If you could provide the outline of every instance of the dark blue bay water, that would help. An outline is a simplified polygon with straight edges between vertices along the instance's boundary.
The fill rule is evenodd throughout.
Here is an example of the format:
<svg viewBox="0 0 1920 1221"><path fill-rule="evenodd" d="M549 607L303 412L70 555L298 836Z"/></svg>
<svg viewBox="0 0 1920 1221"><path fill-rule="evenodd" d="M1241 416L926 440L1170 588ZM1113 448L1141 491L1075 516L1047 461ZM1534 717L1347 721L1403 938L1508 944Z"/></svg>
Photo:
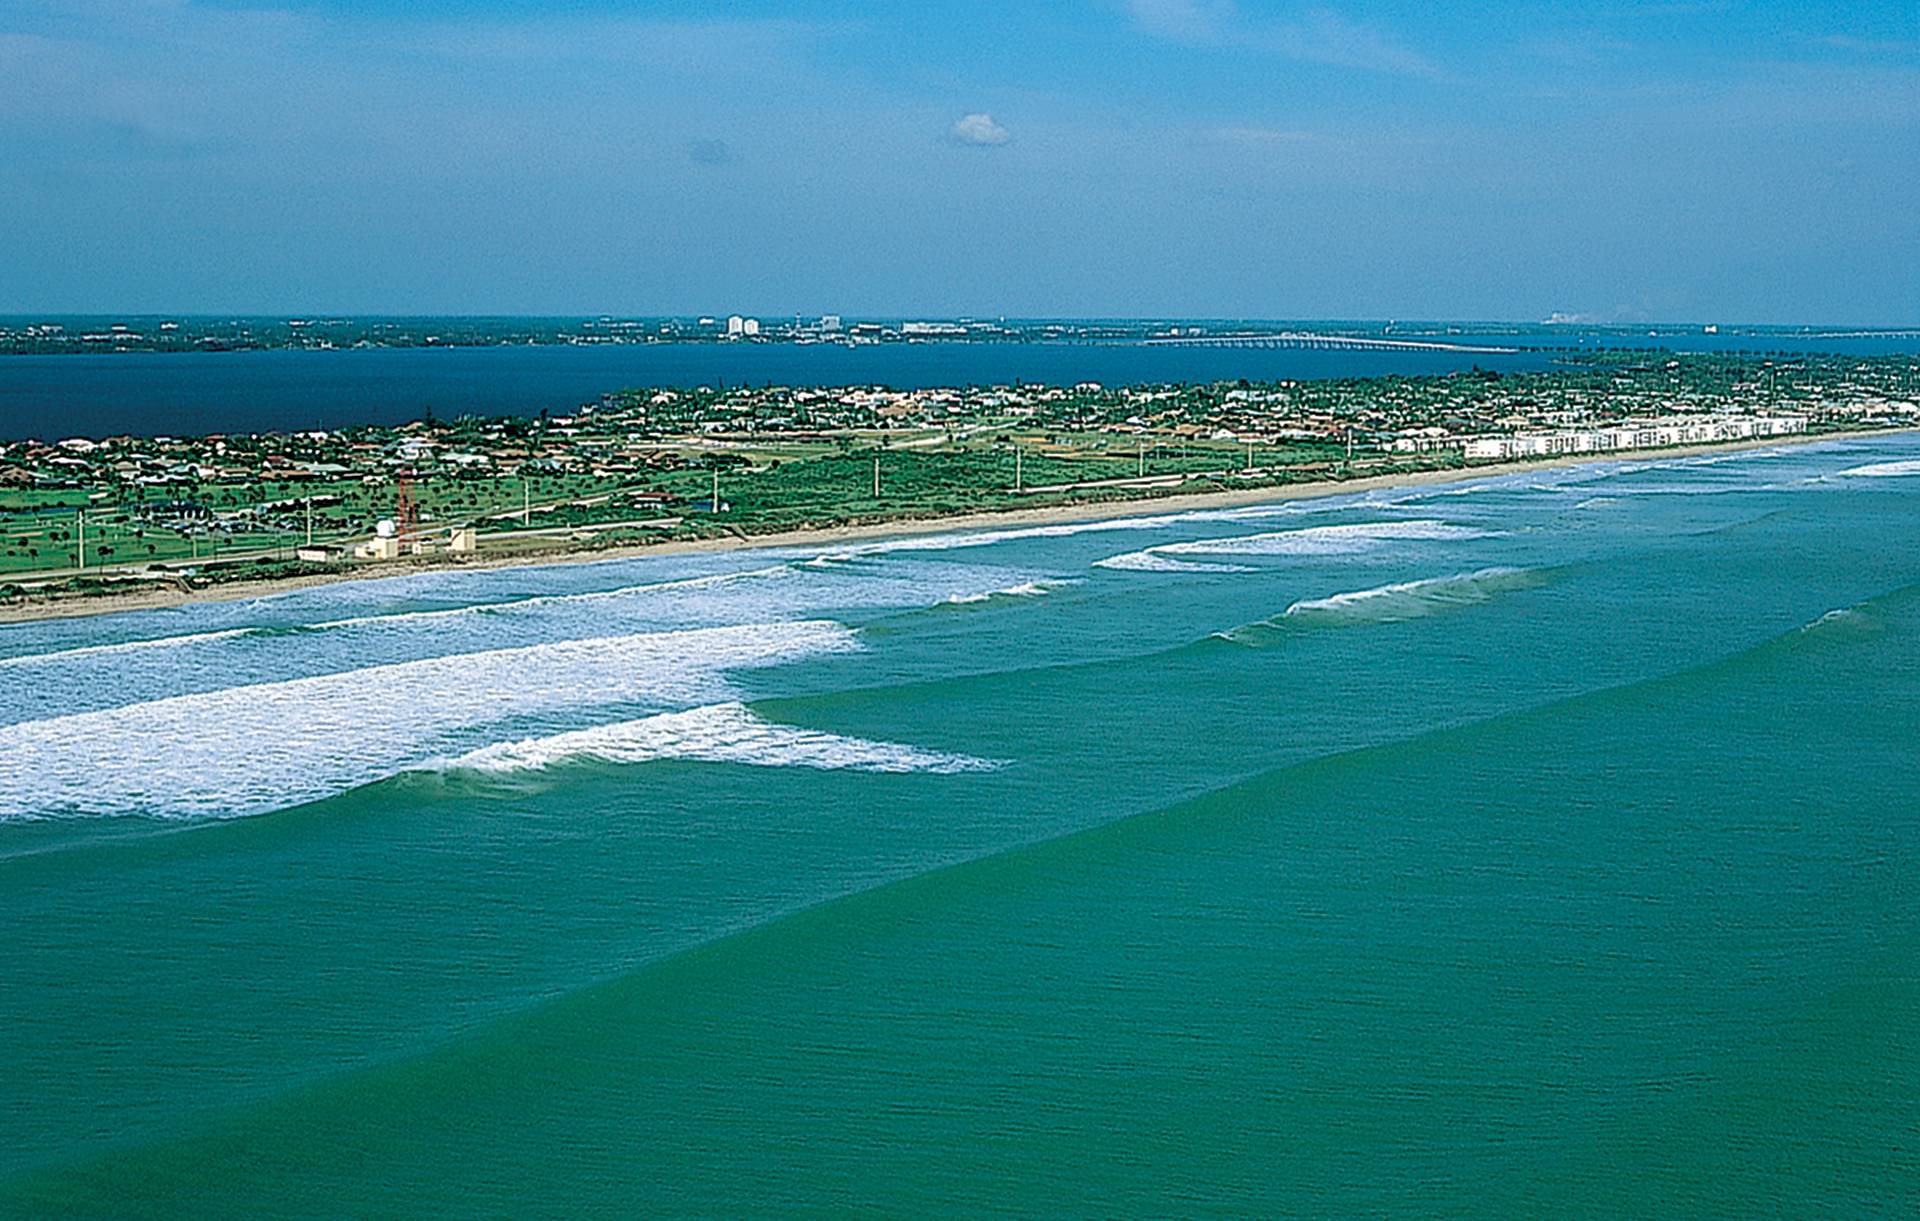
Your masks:
<svg viewBox="0 0 1920 1221"><path fill-rule="evenodd" d="M1288 503L787 549L410 576L162 611L0 629L0 1217L896 1216L1908 1217L1920 1191L1920 442L1908 435L1690 458L1657 458Z"/></svg>
<svg viewBox="0 0 1920 1221"><path fill-rule="evenodd" d="M1474 356L1323 351L1170 349L1143 346L935 344L841 346L666 344L614 346L512 346L473 348L0 357L0 438L264 431L404 422L431 410L440 416L562 413L617 389L643 386L880 384L909 388L1036 382L1065 385L1090 380L1109 384L1435 373L1475 367L1519 369L1544 367L1543 356Z"/></svg>
<svg viewBox="0 0 1920 1221"><path fill-rule="evenodd" d="M0 439L286 430L404 422L430 410L439 415L561 413L613 390L636 386L882 384L903 388L1037 382L1050 384L1302 379L1443 373L1477 367L1513 371L1544 368L1552 356L1535 350L1512 356L1451 353L1179 348L1138 345L929 344L842 346L683 344L589 347L527 346L457 349L401 349L0 357ZM1918 336L1826 339L1800 336L1676 335L1595 337L1576 332L1553 339L1574 346L1631 344L1695 351L1767 347L1874 354L1920 350ZM1454 335L1448 341L1496 346L1544 342L1540 337Z"/></svg>

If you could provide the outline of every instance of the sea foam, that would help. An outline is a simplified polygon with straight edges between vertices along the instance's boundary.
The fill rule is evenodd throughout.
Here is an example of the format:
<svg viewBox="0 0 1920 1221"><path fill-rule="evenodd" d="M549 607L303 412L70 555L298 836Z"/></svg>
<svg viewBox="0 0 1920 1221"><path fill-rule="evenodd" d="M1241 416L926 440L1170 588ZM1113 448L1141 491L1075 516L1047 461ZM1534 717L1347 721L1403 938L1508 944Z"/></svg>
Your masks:
<svg viewBox="0 0 1920 1221"><path fill-rule="evenodd" d="M1096 567L1141 571L1233 571L1222 565L1189 563L1176 557L1324 556L1365 553L1396 541L1455 541L1489 537L1488 532L1435 520L1419 520L1332 525L1163 544L1097 561Z"/></svg>
<svg viewBox="0 0 1920 1221"><path fill-rule="evenodd" d="M1290 501L1217 509L1208 509L1029 526L909 536L858 544L817 557L809 563L844 561L853 557L901 552L942 551L981 547L1015 541L1072 537L1085 534L1166 530L1180 525L1293 516L1350 508L1347 496L1336 501Z"/></svg>
<svg viewBox="0 0 1920 1221"><path fill-rule="evenodd" d="M13 668L95 657L110 657L153 650L194 646L260 634L268 630L252 626L228 629L72 647L0 658L0 668Z"/></svg>
<svg viewBox="0 0 1920 1221"><path fill-rule="evenodd" d="M670 759L895 773L918 772L945 774L989 770L1000 765L993 761L899 744L854 738L766 721L738 702L727 702L536 738L494 744L470 752L448 763L447 768L491 774L525 773L580 761L631 764Z"/></svg>
<svg viewBox="0 0 1920 1221"><path fill-rule="evenodd" d="M1221 638L1244 644L1264 644L1278 636L1319 628L1349 627L1401 622L1481 604L1501 594L1543 585L1548 578L1537 570L1506 567L1491 567L1463 573L1390 584L1296 601L1278 615L1217 634Z"/></svg>
<svg viewBox="0 0 1920 1221"><path fill-rule="evenodd" d="M859 648L854 632L837 622L802 621L682 630L568 641L445 656L158 699L113 708L0 726L0 818L56 813L215 816L256 813L337 793L467 747L491 725L620 703L671 709L718 702L734 696L724 672Z"/></svg>
<svg viewBox="0 0 1920 1221"><path fill-rule="evenodd" d="M385 629L482 615L505 614L573 604L589 604L711 588L751 579L772 577L794 572L794 565L782 564L743 571L722 573L594 591L532 596L508 600L413 611L378 612L284 626L256 625L143 639L68 647L0 658L0 668L19 668L164 649L198 646L252 637L363 629Z"/></svg>
<svg viewBox="0 0 1920 1221"><path fill-rule="evenodd" d="M1541 585L1543 578L1534 570L1505 567L1490 567L1459 574L1391 584L1294 602L1283 613L1283 617L1301 625L1315 624L1334 625L1402 621L1484 602L1500 593Z"/></svg>
<svg viewBox="0 0 1920 1221"><path fill-rule="evenodd" d="M315 630L389 626L481 614L498 614L541 608L629 599L644 595L709 588L743 580L779 576L793 571L793 565L779 564L751 570L721 573L601 590L562 594L537 595L498 602L484 602L448 608L408 612L378 613L328 620L310 625Z"/></svg>
<svg viewBox="0 0 1920 1221"><path fill-rule="evenodd" d="M1095 562L1094 566L1110 570L1169 573L1249 573L1257 570L1247 566L1228 563L1198 563L1174 558L1163 554L1156 548L1108 557Z"/></svg>
<svg viewBox="0 0 1920 1221"><path fill-rule="evenodd" d="M1045 596L1064 582L1028 581L994 590L979 592L955 593L947 596L941 604L950 606L975 605L1008 598L1029 598Z"/></svg>
<svg viewBox="0 0 1920 1221"><path fill-rule="evenodd" d="M1836 472L1839 477L1862 478L1883 478L1920 475L1920 459L1910 459L1867 464L1846 469Z"/></svg>

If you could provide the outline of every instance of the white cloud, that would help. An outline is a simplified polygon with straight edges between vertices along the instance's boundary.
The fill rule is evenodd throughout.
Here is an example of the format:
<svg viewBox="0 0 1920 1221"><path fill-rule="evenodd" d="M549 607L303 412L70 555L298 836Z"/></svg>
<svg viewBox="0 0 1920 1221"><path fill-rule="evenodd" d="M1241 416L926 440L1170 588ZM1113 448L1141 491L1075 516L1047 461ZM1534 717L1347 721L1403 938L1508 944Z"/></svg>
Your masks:
<svg viewBox="0 0 1920 1221"><path fill-rule="evenodd" d="M988 113L971 113L955 121L950 130L951 137L959 143L975 146L993 146L1007 143L1011 138L1010 132L998 123Z"/></svg>

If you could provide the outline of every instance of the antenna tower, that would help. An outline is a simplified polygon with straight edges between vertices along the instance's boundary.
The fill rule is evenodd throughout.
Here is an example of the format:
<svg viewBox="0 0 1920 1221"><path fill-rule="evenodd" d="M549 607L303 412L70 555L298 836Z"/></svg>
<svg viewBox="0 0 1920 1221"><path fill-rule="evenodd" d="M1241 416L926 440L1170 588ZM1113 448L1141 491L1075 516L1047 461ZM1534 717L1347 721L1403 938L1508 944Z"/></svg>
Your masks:
<svg viewBox="0 0 1920 1221"><path fill-rule="evenodd" d="M397 473L396 503L394 520L396 537L402 540L416 539L419 532L418 506L413 494L413 471L404 469Z"/></svg>

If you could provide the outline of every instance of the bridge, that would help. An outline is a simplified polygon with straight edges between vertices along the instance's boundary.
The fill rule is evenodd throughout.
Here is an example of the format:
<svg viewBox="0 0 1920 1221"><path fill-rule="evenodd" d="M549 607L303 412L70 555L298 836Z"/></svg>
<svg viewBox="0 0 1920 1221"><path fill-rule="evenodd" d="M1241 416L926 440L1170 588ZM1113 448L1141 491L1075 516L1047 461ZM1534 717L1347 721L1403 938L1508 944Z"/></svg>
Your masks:
<svg viewBox="0 0 1920 1221"><path fill-rule="evenodd" d="M1426 341L1288 331L1284 332L1258 332L1197 336L1153 336L1140 341L1146 345L1167 347L1276 348L1343 350L1372 350L1512 355L1519 354L1520 348L1452 343L1441 341Z"/></svg>

